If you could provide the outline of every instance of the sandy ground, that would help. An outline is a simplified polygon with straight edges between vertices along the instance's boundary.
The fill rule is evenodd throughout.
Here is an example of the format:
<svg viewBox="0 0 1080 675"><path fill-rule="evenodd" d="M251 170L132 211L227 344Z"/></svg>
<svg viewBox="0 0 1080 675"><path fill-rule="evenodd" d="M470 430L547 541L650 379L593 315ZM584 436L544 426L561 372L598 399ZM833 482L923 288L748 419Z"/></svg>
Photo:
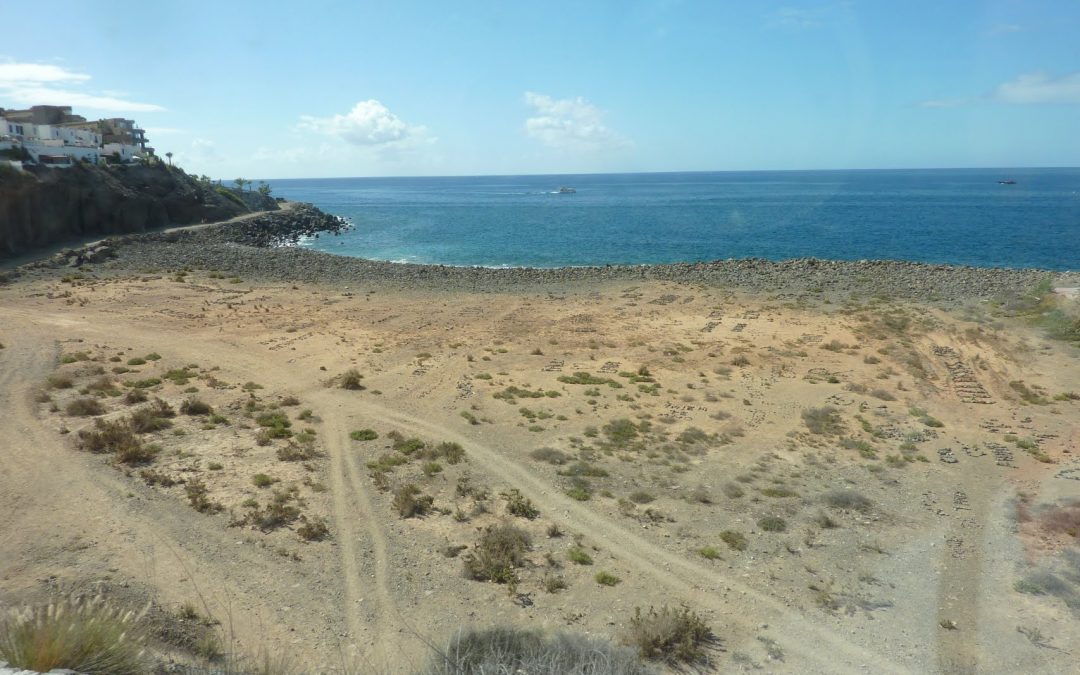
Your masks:
<svg viewBox="0 0 1080 675"><path fill-rule="evenodd" d="M651 282L494 293L420 292L249 283L202 271L115 279L40 270L0 287L0 604L38 602L63 589L99 588L129 599L149 598L179 615L185 603L216 619L230 651L288 651L311 673L354 668L408 673L426 661L427 643L440 644L463 625L519 624L620 639L635 608L684 603L707 618L719 639L711 660L721 672L866 673L1066 672L1074 668L1080 633L1075 529L1054 529L1047 514L1080 494L1080 403L1064 394L1080 389L1078 353L980 305L951 311L886 300L749 297L718 288ZM178 411L165 428L142 435L157 454L145 465L128 465L79 449L79 432L147 405L124 400L137 389ZM532 548L514 586L465 579L462 561L487 526L508 520L532 534ZM393 494L409 483L433 498L434 510L422 517L400 518ZM465 460L395 450L392 431L427 444L457 443ZM274 498L297 509L285 522L259 528L250 514L268 513ZM533 520L506 513L514 489L539 511ZM101 415L69 415L71 402L86 397L102 403ZM269 438L267 416L289 421L288 438ZM363 389L343 390L335 378L355 367ZM180 412L190 398L212 405L214 417ZM303 524L326 523L326 539L301 537ZM1023 581L1053 571L1063 587ZM188 492L203 487L208 505L198 512ZM588 566L569 560L571 548L589 554ZM594 580L601 570L620 579L613 587ZM376 431L375 440L353 440L350 431Z"/></svg>

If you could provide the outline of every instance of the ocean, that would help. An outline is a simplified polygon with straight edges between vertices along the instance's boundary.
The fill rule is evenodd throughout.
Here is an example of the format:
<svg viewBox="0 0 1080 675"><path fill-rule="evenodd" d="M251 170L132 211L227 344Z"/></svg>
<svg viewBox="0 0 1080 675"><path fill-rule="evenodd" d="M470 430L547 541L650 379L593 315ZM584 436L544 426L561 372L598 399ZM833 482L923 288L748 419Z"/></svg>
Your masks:
<svg viewBox="0 0 1080 675"><path fill-rule="evenodd" d="M382 260L467 266L541 267L688 262L735 258L781 259L808 257L843 260L889 259L982 266L1080 270L1080 168L1050 169L795 171L394 178L295 179L269 181L274 195L312 203L330 213L350 218L356 227L341 235L305 240L301 245L336 254ZM571 194L558 194L562 186L577 190Z"/></svg>

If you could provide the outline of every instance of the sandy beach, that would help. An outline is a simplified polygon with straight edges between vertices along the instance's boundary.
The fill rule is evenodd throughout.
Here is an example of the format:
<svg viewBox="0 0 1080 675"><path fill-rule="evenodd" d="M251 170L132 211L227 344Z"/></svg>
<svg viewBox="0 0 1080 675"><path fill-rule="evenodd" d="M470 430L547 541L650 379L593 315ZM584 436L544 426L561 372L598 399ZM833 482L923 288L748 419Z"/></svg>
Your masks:
<svg viewBox="0 0 1080 675"><path fill-rule="evenodd" d="M718 672L1065 672L1073 666L1078 629L1075 499L1080 478L1080 368L1075 347L1048 338L1013 306L1045 273L893 263L751 262L579 270L460 270L347 260L303 250L246 247L207 229L126 238L113 257L81 267L31 265L0 286L0 417L8 451L0 454L0 605L15 606L64 590L98 591L134 607L151 603L156 646L179 663L196 662L210 634L230 653L289 653L307 672L412 672L462 626L517 625L619 640L637 609L684 603L707 620L717 638L709 657ZM510 522L532 538L509 584L468 578L469 561L486 529ZM94 432L147 408L133 457L95 452Z"/></svg>

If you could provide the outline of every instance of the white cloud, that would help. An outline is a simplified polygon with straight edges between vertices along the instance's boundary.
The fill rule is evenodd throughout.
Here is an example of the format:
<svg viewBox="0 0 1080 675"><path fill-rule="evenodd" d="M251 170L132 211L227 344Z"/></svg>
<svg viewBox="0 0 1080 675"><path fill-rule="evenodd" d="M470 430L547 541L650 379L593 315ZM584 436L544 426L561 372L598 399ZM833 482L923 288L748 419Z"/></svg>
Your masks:
<svg viewBox="0 0 1080 675"><path fill-rule="evenodd" d="M964 105L970 102L970 99L966 98L954 98L952 99L937 99L924 101L920 103L920 106L926 108L951 108Z"/></svg>
<svg viewBox="0 0 1080 675"><path fill-rule="evenodd" d="M301 116L300 128L321 134L338 138L352 145L380 150L402 150L438 140L429 135L426 127L408 124L392 112L378 100L371 99L359 102L346 114L322 118L310 116Z"/></svg>
<svg viewBox="0 0 1080 675"><path fill-rule="evenodd" d="M631 145L629 141L613 130L603 124L604 113L582 97L567 99L554 99L549 96L532 92L525 92L525 102L534 110L534 115L525 121L525 130L528 135L553 148L595 150L622 148Z"/></svg>
<svg viewBox="0 0 1080 675"><path fill-rule="evenodd" d="M1057 77L1052 77L1042 72L1036 72L1022 75L997 87L992 97L999 101L1014 104L1035 104L1080 103L1080 71Z"/></svg>
<svg viewBox="0 0 1080 675"><path fill-rule="evenodd" d="M822 27L824 23L822 9L802 9L790 7L782 7L766 15L766 23L768 27L792 30L808 30Z"/></svg>
<svg viewBox="0 0 1080 675"><path fill-rule="evenodd" d="M0 100L18 105L69 105L73 107L112 112L155 112L165 110L161 105L131 101L110 92L92 92L80 88L91 79L89 75L75 72L53 64L8 62L0 64Z"/></svg>
<svg viewBox="0 0 1080 675"><path fill-rule="evenodd" d="M1023 26L1016 24L998 24L989 29L985 34L988 37L992 37L1019 32L1024 30Z"/></svg>

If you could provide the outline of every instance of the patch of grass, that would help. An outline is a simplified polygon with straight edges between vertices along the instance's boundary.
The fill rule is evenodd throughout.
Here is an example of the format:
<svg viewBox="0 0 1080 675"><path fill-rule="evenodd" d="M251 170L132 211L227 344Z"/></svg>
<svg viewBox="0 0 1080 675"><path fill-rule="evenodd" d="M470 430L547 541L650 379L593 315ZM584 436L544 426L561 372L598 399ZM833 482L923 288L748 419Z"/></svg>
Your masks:
<svg viewBox="0 0 1080 675"><path fill-rule="evenodd" d="M527 531L507 523L501 523L488 527L470 552L462 558L467 578L480 581L493 581L497 583L508 583L517 582L516 570L525 563L525 555L531 545L531 537Z"/></svg>
<svg viewBox="0 0 1080 675"><path fill-rule="evenodd" d="M581 385L606 385L612 388L622 388L621 384L614 380L607 378L596 377L586 372L576 372L572 375L562 375L557 378L558 381L566 384Z"/></svg>
<svg viewBox="0 0 1080 675"><path fill-rule="evenodd" d="M264 473L257 473L252 476L252 484L259 488L266 488L280 481L279 480Z"/></svg>
<svg viewBox="0 0 1080 675"><path fill-rule="evenodd" d="M646 613L637 607L623 638L624 643L636 648L642 658L663 661L672 664L697 664L707 660L707 648L714 639L712 631L701 617L686 607L675 608L665 605L658 610L651 607Z"/></svg>
<svg viewBox="0 0 1080 675"><path fill-rule="evenodd" d="M255 528L265 532L272 531L280 527L290 524L300 517L300 509L292 503L295 498L295 493L289 490L275 490L271 499L265 507L254 509L246 515L245 521Z"/></svg>
<svg viewBox="0 0 1080 675"><path fill-rule="evenodd" d="M143 616L112 606L99 597L91 600L71 598L48 606L9 611L0 621L0 661L5 661L15 668L41 672L64 668L89 675L139 675L153 670L144 653L144 633L139 629Z"/></svg>
<svg viewBox="0 0 1080 675"><path fill-rule="evenodd" d="M601 569L594 577L595 581L600 585L612 587L618 585L622 580L617 576Z"/></svg>
<svg viewBox="0 0 1080 675"><path fill-rule="evenodd" d="M843 426L838 410L831 406L804 409L801 414L804 424L811 433L819 435L836 435L842 432Z"/></svg>
<svg viewBox="0 0 1080 675"><path fill-rule="evenodd" d="M1045 405L1051 402L1045 396L1029 387L1025 382L1019 380L1009 381L1010 388L1019 395L1022 400L1026 403L1036 405Z"/></svg>
<svg viewBox="0 0 1080 675"><path fill-rule="evenodd" d="M697 549L698 554L707 559L712 560L718 559L720 557L720 553L715 547L708 546Z"/></svg>
<svg viewBox="0 0 1080 675"><path fill-rule="evenodd" d="M517 398L544 398L542 397L555 398L561 396L560 392L553 390L541 390L533 391L520 388L516 386L510 386L492 395L493 397L511 404L515 403Z"/></svg>
<svg viewBox="0 0 1080 675"><path fill-rule="evenodd" d="M730 530L724 530L719 534L720 539L726 543L731 549L738 551L743 551L747 549L748 545L748 541L745 535L739 532Z"/></svg>
<svg viewBox="0 0 1080 675"><path fill-rule="evenodd" d="M570 458L570 456L554 448L545 447L533 450L530 454L530 457L535 460L555 465L564 465Z"/></svg>
<svg viewBox="0 0 1080 675"><path fill-rule="evenodd" d="M636 504L645 504L653 502L655 500L655 496L648 492L643 490L639 490L631 493L628 497L630 501Z"/></svg>
<svg viewBox="0 0 1080 675"><path fill-rule="evenodd" d="M201 513L217 513L223 510L224 506L209 499L209 489L201 479L194 479L186 482L185 487L185 492L192 508Z"/></svg>
<svg viewBox="0 0 1080 675"><path fill-rule="evenodd" d="M350 432L350 438L355 441L370 441L378 438L378 433L371 429L362 429Z"/></svg>
<svg viewBox="0 0 1080 675"><path fill-rule="evenodd" d="M798 493L785 487L777 486L770 486L761 489L760 491L762 495L774 498L786 498L798 496Z"/></svg>
<svg viewBox="0 0 1080 675"><path fill-rule="evenodd" d="M444 648L435 650L429 664L417 675L508 675L512 674L547 675L647 675L653 671L640 662L631 649L614 646L604 641L573 634L559 633L549 637L536 630L505 626L480 630L459 630Z"/></svg>
<svg viewBox="0 0 1080 675"><path fill-rule="evenodd" d="M575 547L568 550L567 557L570 561L580 565L592 565L593 561L592 557L582 549L578 547Z"/></svg>
<svg viewBox="0 0 1080 675"><path fill-rule="evenodd" d="M290 429L292 423L284 413L276 412L267 412L256 417L256 422L263 430L269 438L287 438L292 436Z"/></svg>
<svg viewBox="0 0 1080 675"><path fill-rule="evenodd" d="M480 425L480 420L474 415L468 411L460 411L459 415L467 421L471 425Z"/></svg>
<svg viewBox="0 0 1080 675"><path fill-rule="evenodd" d="M130 380L124 381L123 385L126 387L136 389L146 389L154 387L161 384L161 379L156 377L147 378L136 380Z"/></svg>
<svg viewBox="0 0 1080 675"><path fill-rule="evenodd" d="M588 462L578 461L571 465L558 471L558 475L564 476L581 477L606 477L610 474L604 469Z"/></svg>
<svg viewBox="0 0 1080 675"><path fill-rule="evenodd" d="M729 482L724 485L722 489L723 493L728 497L733 499L742 498L745 494L744 489L737 484Z"/></svg>
<svg viewBox="0 0 1080 675"><path fill-rule="evenodd" d="M776 516L766 516L757 521L758 525L763 531L770 532L782 532L786 530L787 524L783 518Z"/></svg>
<svg viewBox="0 0 1080 675"><path fill-rule="evenodd" d="M86 353L81 351L62 355L60 360L62 364L69 364L77 362L86 361L90 359L90 356Z"/></svg>

